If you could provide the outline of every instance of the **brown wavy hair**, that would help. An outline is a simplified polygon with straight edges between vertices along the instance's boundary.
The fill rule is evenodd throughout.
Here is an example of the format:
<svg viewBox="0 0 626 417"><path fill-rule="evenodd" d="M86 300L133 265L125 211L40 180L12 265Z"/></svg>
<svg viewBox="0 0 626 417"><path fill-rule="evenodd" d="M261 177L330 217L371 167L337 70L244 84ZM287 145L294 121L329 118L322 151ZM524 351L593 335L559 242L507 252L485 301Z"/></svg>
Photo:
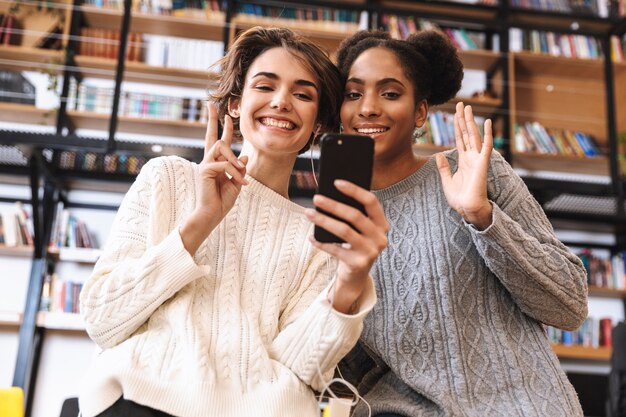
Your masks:
<svg viewBox="0 0 626 417"><path fill-rule="evenodd" d="M208 95L217 105L220 123L228 112L229 99L240 98L245 84L245 78L250 67L256 58L267 50L278 47L287 49L313 74L317 77L319 96L318 110L316 123L320 125L322 131L335 130L338 125L339 111L343 94L343 86L339 72L330 59L327 53L315 43L287 28L265 28L257 26L242 32L231 46L225 56L215 64L220 69L211 77L218 87ZM235 134L240 136L238 121L233 119ZM307 145L301 152L308 149Z"/></svg>

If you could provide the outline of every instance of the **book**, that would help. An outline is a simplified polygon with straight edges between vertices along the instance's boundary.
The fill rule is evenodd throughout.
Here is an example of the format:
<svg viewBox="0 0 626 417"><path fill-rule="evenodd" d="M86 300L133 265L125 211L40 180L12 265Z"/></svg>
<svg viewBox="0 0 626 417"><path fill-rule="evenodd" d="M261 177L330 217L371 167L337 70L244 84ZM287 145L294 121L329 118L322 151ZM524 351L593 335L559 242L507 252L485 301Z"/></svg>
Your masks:
<svg viewBox="0 0 626 417"><path fill-rule="evenodd" d="M34 85L19 72L17 71L0 70L0 101L4 102L35 105L36 101L36 89Z"/></svg>

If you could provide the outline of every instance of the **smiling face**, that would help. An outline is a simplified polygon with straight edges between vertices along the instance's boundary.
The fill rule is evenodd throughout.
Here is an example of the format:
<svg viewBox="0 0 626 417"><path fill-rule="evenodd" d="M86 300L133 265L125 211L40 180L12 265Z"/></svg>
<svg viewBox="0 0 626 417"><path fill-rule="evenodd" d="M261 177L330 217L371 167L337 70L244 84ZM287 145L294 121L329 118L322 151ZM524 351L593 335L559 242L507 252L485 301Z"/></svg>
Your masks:
<svg viewBox="0 0 626 417"><path fill-rule="evenodd" d="M413 133L416 126L422 126L426 119L427 109L425 102L415 103L413 83L406 77L401 64L395 53L383 47L376 47L365 50L354 62L347 77L344 100L341 109L341 121L345 132L369 135L375 139L375 158L389 160L411 151Z"/></svg>
<svg viewBox="0 0 626 417"><path fill-rule="evenodd" d="M229 114L240 119L239 126L243 138L259 151L266 153L295 154L304 147L315 129L319 99L318 80L290 50L276 47L268 50L259 55L248 69L241 98L237 100L230 99Z"/></svg>

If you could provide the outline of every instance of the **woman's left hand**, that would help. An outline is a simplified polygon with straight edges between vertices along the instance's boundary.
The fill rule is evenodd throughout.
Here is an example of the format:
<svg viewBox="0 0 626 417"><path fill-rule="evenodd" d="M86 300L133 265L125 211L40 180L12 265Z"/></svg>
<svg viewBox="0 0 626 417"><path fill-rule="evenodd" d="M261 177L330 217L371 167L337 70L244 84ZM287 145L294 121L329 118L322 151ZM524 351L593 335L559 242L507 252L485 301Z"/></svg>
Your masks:
<svg viewBox="0 0 626 417"><path fill-rule="evenodd" d="M488 170L493 144L493 140L491 120L487 119L484 124L484 142L482 141L478 127L475 121L471 106L465 106L460 101L456 107L456 113L454 119L456 145L458 153L458 165L457 170L453 175L447 159L442 153L436 154L436 160L442 181L443 189L449 205L455 210L469 223L482 230L486 229L491 223L492 213L492 207L487 194L487 180Z"/></svg>
<svg viewBox="0 0 626 417"><path fill-rule="evenodd" d="M389 224L386 219L381 205L373 193L350 182L342 180L336 180L335 185L339 191L361 203L364 206L367 216L357 209L322 195L316 195L313 200L315 206L352 224L354 228L342 221L338 220L312 209L307 210L307 216L314 224L323 228L344 240L345 244L324 243L318 242L313 236L309 237L313 245L338 259L337 277L334 289L333 306L336 310L345 313L350 313L365 288L365 284L372 266L377 257L388 244L387 235Z"/></svg>

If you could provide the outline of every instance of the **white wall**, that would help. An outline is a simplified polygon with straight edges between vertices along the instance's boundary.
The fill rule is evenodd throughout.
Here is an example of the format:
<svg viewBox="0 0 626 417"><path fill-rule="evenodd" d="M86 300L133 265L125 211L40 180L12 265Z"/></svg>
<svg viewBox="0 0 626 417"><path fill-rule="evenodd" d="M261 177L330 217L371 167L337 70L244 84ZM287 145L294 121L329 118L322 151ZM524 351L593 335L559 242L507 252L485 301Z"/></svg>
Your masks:
<svg viewBox="0 0 626 417"><path fill-rule="evenodd" d="M84 377L84 373L96 351L96 345L87 337L86 333L57 331L46 330L43 346L41 353L39 368L32 411L32 417L54 417L59 416L64 399L78 396L82 381Z"/></svg>
<svg viewBox="0 0 626 417"><path fill-rule="evenodd" d="M15 326L0 326L0 387L9 387L12 385L13 377L17 355L18 341L18 328Z"/></svg>

